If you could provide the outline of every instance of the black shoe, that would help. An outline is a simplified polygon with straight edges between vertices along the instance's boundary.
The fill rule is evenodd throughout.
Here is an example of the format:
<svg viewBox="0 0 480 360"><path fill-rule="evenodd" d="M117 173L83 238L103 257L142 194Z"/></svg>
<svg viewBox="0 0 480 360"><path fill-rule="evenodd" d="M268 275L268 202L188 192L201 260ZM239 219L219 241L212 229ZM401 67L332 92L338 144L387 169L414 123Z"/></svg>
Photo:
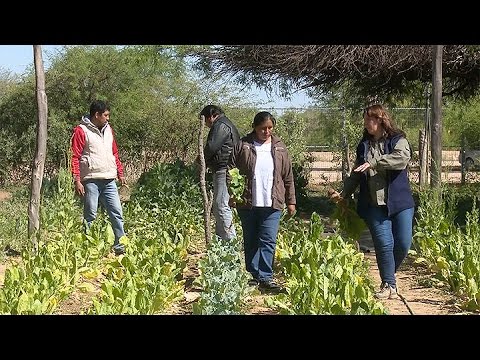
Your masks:
<svg viewBox="0 0 480 360"><path fill-rule="evenodd" d="M249 285L247 286L257 286L259 285L259 281L257 279L253 278L252 278L250 279L249 279L247 284Z"/></svg>
<svg viewBox="0 0 480 360"><path fill-rule="evenodd" d="M115 245L113 248L116 256L117 256L121 255L125 253L125 248L123 244L118 244L120 245Z"/></svg>
<svg viewBox="0 0 480 360"><path fill-rule="evenodd" d="M268 281L260 281L259 284L259 289L270 292L275 293L285 293L285 289L283 287L276 283L272 280Z"/></svg>

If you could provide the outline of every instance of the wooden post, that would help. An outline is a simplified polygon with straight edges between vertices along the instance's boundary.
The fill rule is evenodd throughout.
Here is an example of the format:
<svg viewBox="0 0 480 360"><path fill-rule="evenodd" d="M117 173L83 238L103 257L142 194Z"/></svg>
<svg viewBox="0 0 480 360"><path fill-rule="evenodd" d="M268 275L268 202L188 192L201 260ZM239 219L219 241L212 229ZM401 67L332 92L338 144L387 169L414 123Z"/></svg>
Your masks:
<svg viewBox="0 0 480 360"><path fill-rule="evenodd" d="M28 235L32 242L36 251L38 246L37 239L37 235L39 228L39 216L42 181L43 179L47 145L47 115L48 113L47 98L45 90L45 77L42 56L42 47L39 45L33 45L36 86L37 116L37 129L36 148L35 155L32 166L32 171L30 193L30 197L28 209Z"/></svg>
<svg viewBox="0 0 480 360"><path fill-rule="evenodd" d="M203 136L203 131L205 122L205 118L202 114L200 117L199 139L198 142L198 157L200 165L200 181L201 189L204 201L204 219L205 239L207 246L211 238L210 215L212 204L212 195L210 192L210 197L208 196L206 188L206 167L204 155Z"/></svg>
<svg viewBox="0 0 480 360"><path fill-rule="evenodd" d="M342 156L342 181L348 176L349 176L351 171L350 160L349 148L348 143L346 127L346 110L344 107L343 111L342 128L342 149L343 147Z"/></svg>
<svg viewBox="0 0 480 360"><path fill-rule="evenodd" d="M460 157L461 163L461 184L465 184L466 177L465 160L465 135L462 135L461 142L461 147L460 151L461 159Z"/></svg>
<svg viewBox="0 0 480 360"><path fill-rule="evenodd" d="M426 131L420 128L419 133L419 182L420 188L424 188L428 181L428 174L427 170L428 160L428 145L426 135Z"/></svg>
<svg viewBox="0 0 480 360"><path fill-rule="evenodd" d="M441 185L442 161L442 59L443 45L433 45L433 60L432 93L433 97L432 102L432 114L431 141L431 153L432 157L431 172L431 187L434 188L440 189Z"/></svg>

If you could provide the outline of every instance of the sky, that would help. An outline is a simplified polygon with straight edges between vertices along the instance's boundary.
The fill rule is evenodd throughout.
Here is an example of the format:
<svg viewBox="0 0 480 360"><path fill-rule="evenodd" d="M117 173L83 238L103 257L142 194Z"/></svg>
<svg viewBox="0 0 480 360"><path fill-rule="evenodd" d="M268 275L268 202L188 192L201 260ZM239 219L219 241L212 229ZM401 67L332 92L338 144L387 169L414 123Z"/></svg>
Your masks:
<svg viewBox="0 0 480 360"><path fill-rule="evenodd" d="M28 66L33 66L33 45L0 45L0 70L3 69L13 73L22 74ZM280 97L273 95L268 95L264 90L258 89L253 89L249 91L251 99L265 102L264 106L267 108L275 108L296 107L300 108L310 106L310 101L307 95L302 90L293 94L290 100L286 100ZM54 45L42 45L42 56L45 68L48 68L49 64L49 56L52 56L60 46Z"/></svg>

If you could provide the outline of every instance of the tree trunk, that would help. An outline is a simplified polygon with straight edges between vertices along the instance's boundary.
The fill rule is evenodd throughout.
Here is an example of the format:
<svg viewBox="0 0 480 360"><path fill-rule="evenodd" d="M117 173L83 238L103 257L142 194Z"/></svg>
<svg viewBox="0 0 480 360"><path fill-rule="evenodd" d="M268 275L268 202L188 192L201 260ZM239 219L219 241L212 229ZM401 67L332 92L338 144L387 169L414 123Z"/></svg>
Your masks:
<svg viewBox="0 0 480 360"><path fill-rule="evenodd" d="M442 159L442 59L443 45L433 45L433 61L432 92L433 97L432 102L432 114L431 139L431 154L432 158L431 171L431 187L439 189L441 185Z"/></svg>
<svg viewBox="0 0 480 360"><path fill-rule="evenodd" d="M39 45L33 45L34 55L34 59L36 83L37 117L37 132L35 157L32 166L32 171L30 197L28 212L28 235L33 243L35 250L37 250L37 233L39 229L39 215L42 183L43 177L46 154L47 136L47 115L48 111L47 102L47 98L45 90L45 77L42 56L42 47Z"/></svg>
<svg viewBox="0 0 480 360"><path fill-rule="evenodd" d="M207 246L211 238L210 215L212 204L212 195L210 192L210 197L208 196L206 186L206 167L203 148L203 132L205 121L205 117L202 115L200 118L199 139L198 142L198 157L200 164L200 181L201 189L204 201L204 217L205 239Z"/></svg>

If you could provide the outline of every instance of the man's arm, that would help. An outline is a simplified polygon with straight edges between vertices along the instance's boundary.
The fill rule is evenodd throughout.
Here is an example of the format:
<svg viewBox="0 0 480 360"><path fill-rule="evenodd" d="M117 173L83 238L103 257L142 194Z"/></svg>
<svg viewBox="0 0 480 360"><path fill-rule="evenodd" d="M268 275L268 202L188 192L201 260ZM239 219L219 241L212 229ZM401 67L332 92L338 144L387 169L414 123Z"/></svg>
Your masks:
<svg viewBox="0 0 480 360"><path fill-rule="evenodd" d="M204 149L204 153L205 161L208 163L213 157L221 148L224 143L229 139L230 132L228 127L222 123L221 123L213 129L212 127L212 131L207 138L207 142Z"/></svg>
<svg viewBox="0 0 480 360"><path fill-rule="evenodd" d="M85 134L83 130L80 126L76 126L74 130L71 140L72 152L72 174L75 180L80 180L80 170L79 165L80 159L82 155L85 144Z"/></svg>
<svg viewBox="0 0 480 360"><path fill-rule="evenodd" d="M123 171L123 166L120 160L118 152L118 147L115 138L114 134L113 129L111 129L113 138L112 147L112 151L115 158L115 160L117 168L117 175L121 185L125 185L125 179Z"/></svg>
<svg viewBox="0 0 480 360"><path fill-rule="evenodd" d="M74 179L75 189L77 193L83 196L84 194L84 189L83 185L80 180L80 159L82 155L85 144L85 134L83 130L80 126L74 128L74 132L71 139L72 155L71 163L72 167L72 174Z"/></svg>

